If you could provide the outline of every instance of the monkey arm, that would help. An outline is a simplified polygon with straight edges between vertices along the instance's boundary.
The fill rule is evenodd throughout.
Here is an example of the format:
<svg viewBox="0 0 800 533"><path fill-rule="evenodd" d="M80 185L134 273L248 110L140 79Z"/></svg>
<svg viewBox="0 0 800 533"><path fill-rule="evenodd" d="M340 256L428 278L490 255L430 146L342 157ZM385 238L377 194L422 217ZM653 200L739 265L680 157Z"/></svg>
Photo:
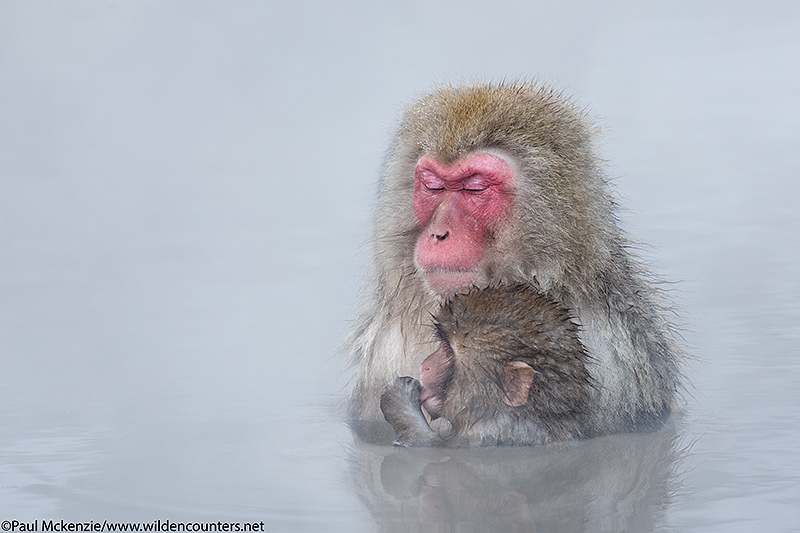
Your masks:
<svg viewBox="0 0 800 533"><path fill-rule="evenodd" d="M424 447L435 446L443 444L441 437L430 427L421 409L421 383L415 379L407 376L395 378L393 382L386 386L381 396L380 406L385 418L392 426L396 435L395 444L406 447Z"/></svg>

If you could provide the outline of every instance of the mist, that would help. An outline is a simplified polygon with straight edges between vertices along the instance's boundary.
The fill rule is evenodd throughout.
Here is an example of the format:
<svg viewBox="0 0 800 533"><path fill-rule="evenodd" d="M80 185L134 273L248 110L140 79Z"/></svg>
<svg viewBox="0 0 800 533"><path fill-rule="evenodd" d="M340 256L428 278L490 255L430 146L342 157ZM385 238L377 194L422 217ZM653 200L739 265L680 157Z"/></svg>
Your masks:
<svg viewBox="0 0 800 533"><path fill-rule="evenodd" d="M800 6L793 2L674 2L667 4L568 2L336 2L43 1L4 1L0 12L0 521L67 520L265 522L265 531L402 531L428 523L481 531L512 523L542 530L782 531L800 523L800 353L800 209L800 69ZM685 412L655 434L612 436L572 445L528 449L409 454L357 442L342 419L350 369L340 347L358 310L369 254L370 224L383 160L404 103L442 82L531 78L560 88L596 117L609 176L622 199L624 228L642 245L639 253L669 284L691 362Z"/></svg>

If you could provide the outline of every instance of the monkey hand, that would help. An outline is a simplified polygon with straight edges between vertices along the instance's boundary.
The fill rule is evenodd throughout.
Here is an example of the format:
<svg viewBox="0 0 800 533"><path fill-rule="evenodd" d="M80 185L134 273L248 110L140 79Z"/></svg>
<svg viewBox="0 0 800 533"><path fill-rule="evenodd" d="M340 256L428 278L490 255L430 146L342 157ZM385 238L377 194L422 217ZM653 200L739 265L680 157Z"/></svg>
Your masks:
<svg viewBox="0 0 800 533"><path fill-rule="evenodd" d="M439 436L431 429L421 409L421 385L419 381L411 377L406 376L396 378L384 388L380 401L381 410L385 418L392 426L396 435L395 444L406 447L423 446L431 446L435 444Z"/></svg>

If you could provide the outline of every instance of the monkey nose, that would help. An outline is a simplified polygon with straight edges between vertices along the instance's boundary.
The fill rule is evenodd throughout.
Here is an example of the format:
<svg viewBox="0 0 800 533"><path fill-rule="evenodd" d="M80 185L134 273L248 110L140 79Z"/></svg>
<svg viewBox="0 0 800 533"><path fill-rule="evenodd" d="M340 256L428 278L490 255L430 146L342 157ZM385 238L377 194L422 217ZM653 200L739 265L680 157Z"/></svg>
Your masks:
<svg viewBox="0 0 800 533"><path fill-rule="evenodd" d="M445 231L444 233L434 233L432 236L435 240L440 242L445 240L447 239L449 235L449 231Z"/></svg>

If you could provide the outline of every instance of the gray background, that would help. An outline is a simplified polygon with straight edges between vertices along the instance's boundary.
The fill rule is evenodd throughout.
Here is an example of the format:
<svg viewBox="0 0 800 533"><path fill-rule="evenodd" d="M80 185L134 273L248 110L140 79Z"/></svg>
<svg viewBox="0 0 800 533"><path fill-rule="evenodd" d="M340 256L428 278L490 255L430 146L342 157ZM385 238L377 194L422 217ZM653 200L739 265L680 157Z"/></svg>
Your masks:
<svg viewBox="0 0 800 533"><path fill-rule="evenodd" d="M777 531L800 528L800 362L800 270L798 184L800 165L800 8L796 2L375 2L19 1L0 3L0 520L264 520L268 530L404 530L419 521L459 524L459 503L441 519L409 510L427 497L391 495L387 462L398 458L425 469L424 461L356 444L336 409L347 388L347 367L336 351L357 311L377 176L403 102L443 81L536 77L559 87L589 109L603 130L603 155L626 208L623 224L644 246L642 254L673 286L689 351L694 355L687 413L643 444L634 436L617 436L571 447L434 458L430 464L490 464L528 474L525 483L552 492L535 496L519 488L509 493L524 503L526 527L575 530L575 505L581 509L577 527L588 530ZM463 480L443 487L453 503L486 496ZM621 481L629 459L643 471L658 462L661 473ZM479 476L483 487L508 482ZM554 480L571 480L577 488L561 489ZM555 470L545 482L539 461ZM668 441L670 450L650 452Z"/></svg>

